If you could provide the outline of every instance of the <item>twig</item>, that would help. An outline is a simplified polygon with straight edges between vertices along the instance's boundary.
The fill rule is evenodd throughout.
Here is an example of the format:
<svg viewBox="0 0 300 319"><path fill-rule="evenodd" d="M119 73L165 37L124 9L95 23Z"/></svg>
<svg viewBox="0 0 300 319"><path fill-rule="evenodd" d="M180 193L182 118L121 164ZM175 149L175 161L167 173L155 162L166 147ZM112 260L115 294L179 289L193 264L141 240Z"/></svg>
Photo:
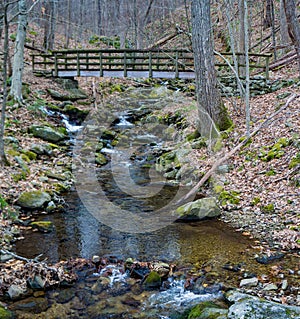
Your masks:
<svg viewBox="0 0 300 319"><path fill-rule="evenodd" d="M254 136L264 127L268 124L271 119L272 119L289 106L290 103L300 95L296 94L292 94L284 105L278 110L269 117L260 125L256 128L254 130L249 136L245 136L245 139L236 146L226 154L217 160L201 179L185 196L178 200L177 204L180 204L184 202L190 197L194 195L198 190L211 176L220 165L227 160L236 152L242 147Z"/></svg>
<svg viewBox="0 0 300 319"><path fill-rule="evenodd" d="M297 165L294 169L284 176L275 180L270 182L271 183L276 183L282 180L286 179L300 168L300 164L298 165Z"/></svg>
<svg viewBox="0 0 300 319"><path fill-rule="evenodd" d="M0 252L2 254L7 254L12 256L17 259L24 261L28 263L33 262L38 262L36 263L40 262L39 259L44 255L42 254L39 255L33 259L29 259L18 255L4 249L1 249Z"/></svg>

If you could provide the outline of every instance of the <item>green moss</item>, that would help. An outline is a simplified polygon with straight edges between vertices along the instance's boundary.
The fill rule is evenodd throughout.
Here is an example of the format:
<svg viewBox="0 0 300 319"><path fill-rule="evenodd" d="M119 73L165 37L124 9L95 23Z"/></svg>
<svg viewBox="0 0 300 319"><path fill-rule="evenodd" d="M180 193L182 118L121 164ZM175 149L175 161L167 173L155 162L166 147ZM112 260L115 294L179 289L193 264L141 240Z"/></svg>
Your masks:
<svg viewBox="0 0 300 319"><path fill-rule="evenodd" d="M12 175L12 178L15 183L17 183L22 180L26 180L27 176L26 172L25 171L21 171L23 172L17 173Z"/></svg>
<svg viewBox="0 0 300 319"><path fill-rule="evenodd" d="M70 186L63 183L55 183L53 184L55 191L56 192L60 194L60 193L64 193L68 191L69 191L70 187Z"/></svg>
<svg viewBox="0 0 300 319"><path fill-rule="evenodd" d="M157 272L155 271L151 271L147 277L144 282L144 286L149 289L158 288L161 286L161 278Z"/></svg>
<svg viewBox="0 0 300 319"><path fill-rule="evenodd" d="M205 310L209 309L216 310L220 310L220 312L215 312L217 311L212 311L210 315L206 314L205 317L205 319L216 319L221 316L220 315L220 314L223 310L222 308L212 302L208 301L207 302L203 302L195 306L191 309L187 318L190 319L204 318L203 317L204 312L206 312Z"/></svg>
<svg viewBox="0 0 300 319"><path fill-rule="evenodd" d="M213 151L216 152L220 151L222 149L223 145L222 141L223 141L222 137L220 136L219 136L216 141L213 148Z"/></svg>
<svg viewBox="0 0 300 319"><path fill-rule="evenodd" d="M17 151L12 149L8 149L6 152L6 154L13 156L18 156L21 154Z"/></svg>
<svg viewBox="0 0 300 319"><path fill-rule="evenodd" d="M25 153L21 154L22 161L23 160L28 163L30 162L30 158L25 154L23 154Z"/></svg>
<svg viewBox="0 0 300 319"><path fill-rule="evenodd" d="M36 229L37 229L42 232L48 233L52 231L53 231L54 227L51 221L38 221L34 222L31 222L30 225L32 227Z"/></svg>
<svg viewBox="0 0 300 319"><path fill-rule="evenodd" d="M239 192L231 190L232 191L227 191L223 190L225 191L220 192L218 198L222 206L225 205L230 204L234 205L238 205L240 203Z"/></svg>
<svg viewBox="0 0 300 319"><path fill-rule="evenodd" d="M255 206L256 205L259 203L261 202L259 201L261 201L259 197L254 197L251 202L251 205Z"/></svg>
<svg viewBox="0 0 300 319"><path fill-rule="evenodd" d="M279 158L283 156L285 152L284 152L283 148L284 148L291 144L292 140L291 142L288 138L280 138L275 144L267 147L263 147L260 152L259 156L263 161L268 162L276 158L278 159Z"/></svg>
<svg viewBox="0 0 300 319"><path fill-rule="evenodd" d="M273 203L268 204L263 206L261 206L260 210L264 213L271 213L275 212L275 208Z"/></svg>
<svg viewBox="0 0 300 319"><path fill-rule="evenodd" d="M200 134L198 130L195 130L195 131L187 135L187 138L186 136L187 141L191 141L195 140L195 139L200 137Z"/></svg>
<svg viewBox="0 0 300 319"><path fill-rule="evenodd" d="M264 174L267 176L272 176L276 175L276 171L273 169L271 169Z"/></svg>
<svg viewBox="0 0 300 319"><path fill-rule="evenodd" d="M24 155L26 155L29 160L36 160L37 156L37 154L31 151L27 150L26 151L22 151Z"/></svg>
<svg viewBox="0 0 300 319"><path fill-rule="evenodd" d="M3 319L10 319L14 318L13 313L10 311L0 306L0 318Z"/></svg>
<svg viewBox="0 0 300 319"><path fill-rule="evenodd" d="M105 156L101 153L96 153L95 157L95 161L98 165L102 165L101 166L106 164L107 162L107 160Z"/></svg>
<svg viewBox="0 0 300 319"><path fill-rule="evenodd" d="M297 155L292 158L289 164L289 168L291 169L294 168L300 164L300 152L298 152Z"/></svg>

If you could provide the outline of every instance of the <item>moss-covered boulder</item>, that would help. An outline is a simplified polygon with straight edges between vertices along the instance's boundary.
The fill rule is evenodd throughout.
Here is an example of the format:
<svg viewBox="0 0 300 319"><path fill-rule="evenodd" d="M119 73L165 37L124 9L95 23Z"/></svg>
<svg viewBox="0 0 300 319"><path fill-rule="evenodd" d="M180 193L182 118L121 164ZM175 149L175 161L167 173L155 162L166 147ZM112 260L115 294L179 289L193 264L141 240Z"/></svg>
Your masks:
<svg viewBox="0 0 300 319"><path fill-rule="evenodd" d="M209 218L218 217L221 213L220 209L217 203L216 198L212 197L210 198L202 198L197 200L193 202L190 202L177 208L176 213L177 214L179 219L182 220L201 220L207 218Z"/></svg>
<svg viewBox="0 0 300 319"><path fill-rule="evenodd" d="M46 141L56 143L67 138L67 135L63 132L52 128L48 126L47 126L34 125L30 127L30 133L32 133L34 137L40 138Z"/></svg>
<svg viewBox="0 0 300 319"><path fill-rule="evenodd" d="M0 318L3 319L11 319L15 318L12 312L8 310L1 306L0 307Z"/></svg>
<svg viewBox="0 0 300 319"><path fill-rule="evenodd" d="M101 166L106 164L107 162L107 160L105 156L101 153L96 153L95 160L95 161L98 165L102 165Z"/></svg>
<svg viewBox="0 0 300 319"><path fill-rule="evenodd" d="M228 310L224 309L217 305L212 302L203 302L193 307L190 311L187 318L190 319L226 319L227 317Z"/></svg>
<svg viewBox="0 0 300 319"><path fill-rule="evenodd" d="M41 232L46 233L52 232L54 229L53 223L50 221L33 221L35 222L31 222L30 225L32 228L36 229Z"/></svg>
<svg viewBox="0 0 300 319"><path fill-rule="evenodd" d="M47 202L51 201L51 197L47 192L39 191L28 191L30 192L25 192L21 194L17 200L17 205L21 206L22 208L31 209L37 209L42 208Z"/></svg>
<svg viewBox="0 0 300 319"><path fill-rule="evenodd" d="M146 278L143 283L144 287L147 289L156 289L160 288L162 281L160 275L155 271L151 271Z"/></svg>

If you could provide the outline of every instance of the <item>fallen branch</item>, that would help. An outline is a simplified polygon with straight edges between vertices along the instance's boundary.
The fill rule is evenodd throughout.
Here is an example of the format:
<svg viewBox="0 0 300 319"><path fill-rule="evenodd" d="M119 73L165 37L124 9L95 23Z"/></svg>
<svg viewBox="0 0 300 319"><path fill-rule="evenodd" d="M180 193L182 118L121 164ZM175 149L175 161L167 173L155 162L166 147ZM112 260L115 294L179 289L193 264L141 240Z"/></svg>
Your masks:
<svg viewBox="0 0 300 319"><path fill-rule="evenodd" d="M40 260L39 260L42 256L42 254L39 255L33 259L29 259L18 255L4 249L1 249L0 252L1 254L5 254L10 255L16 259L27 262L27 263L34 262L40 262Z"/></svg>
<svg viewBox="0 0 300 319"><path fill-rule="evenodd" d="M180 204L184 202L190 197L194 195L198 190L212 175L222 163L226 161L235 153L241 148L254 136L264 127L269 123L271 119L272 119L289 106L290 103L300 95L297 94L292 94L284 105L278 110L269 117L260 125L256 128L254 130L249 136L245 136L244 140L241 142L226 154L217 160L196 185L183 197L176 203Z"/></svg>

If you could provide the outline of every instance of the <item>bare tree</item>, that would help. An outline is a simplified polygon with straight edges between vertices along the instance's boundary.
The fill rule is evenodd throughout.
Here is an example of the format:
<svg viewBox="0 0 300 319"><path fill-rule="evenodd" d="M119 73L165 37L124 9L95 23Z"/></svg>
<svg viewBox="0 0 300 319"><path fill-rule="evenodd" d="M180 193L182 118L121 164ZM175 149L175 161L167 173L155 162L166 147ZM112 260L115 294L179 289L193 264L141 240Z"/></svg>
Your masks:
<svg viewBox="0 0 300 319"><path fill-rule="evenodd" d="M284 4L283 0L280 0L280 44L283 48L283 52L285 52L287 51L287 47L290 41L289 38L287 22L285 13Z"/></svg>
<svg viewBox="0 0 300 319"><path fill-rule="evenodd" d="M3 48L4 46L3 55L3 67L2 71L3 75L3 94L1 111L0 126L0 165L2 166L6 165L10 165L5 154L4 141L4 133L6 113L7 92L7 73L8 55L8 51L9 41L8 37L9 29L7 13L8 6L11 4L6 0L4 0L2 4L1 5L1 10L3 14L4 41L4 43Z"/></svg>
<svg viewBox="0 0 300 319"><path fill-rule="evenodd" d="M215 66L215 62L213 48L212 29L210 13L210 0L192 0L191 6L192 20L192 36L194 56L198 108L200 123L200 131L203 136L216 138L219 134L219 130L226 130L231 124L227 112L222 102L220 92L217 86L217 82Z"/></svg>
<svg viewBox="0 0 300 319"><path fill-rule="evenodd" d="M298 59L299 75L300 78L300 26L299 21L297 17L297 9L295 0L283 0L283 3L287 20L288 28L288 32L291 39L294 45L297 55Z"/></svg>
<svg viewBox="0 0 300 319"><path fill-rule="evenodd" d="M22 90L23 65L24 63L24 47L26 35L27 23L27 9L26 0L19 0L18 5L19 9L18 18L18 26L15 46L13 62L12 85L11 84L10 94L13 98L15 100L21 104L23 103Z"/></svg>

